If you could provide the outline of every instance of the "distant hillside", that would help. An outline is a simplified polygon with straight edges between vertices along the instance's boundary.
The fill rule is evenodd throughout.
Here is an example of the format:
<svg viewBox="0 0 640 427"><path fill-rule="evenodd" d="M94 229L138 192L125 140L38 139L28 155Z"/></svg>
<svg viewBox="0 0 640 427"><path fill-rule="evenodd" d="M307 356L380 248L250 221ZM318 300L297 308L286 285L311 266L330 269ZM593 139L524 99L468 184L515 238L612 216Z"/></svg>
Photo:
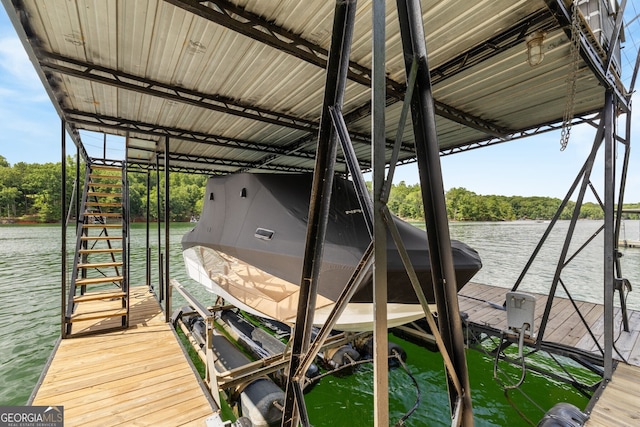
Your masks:
<svg viewBox="0 0 640 427"><path fill-rule="evenodd" d="M60 198L61 192L60 179L61 163L30 164L22 162L11 165L0 155L0 222L53 222L60 221L62 206ZM531 219L544 220L551 219L561 203L561 199L546 197L535 197L480 195L462 188L453 188L446 193L448 219L456 221L505 221L519 219ZM207 177L202 175L171 172L169 209L171 221L187 221L201 212ZM401 218L424 221L419 184L409 185L402 182L392 187L388 208ZM144 220L146 214L147 192L147 173L131 173L129 177L130 195L130 215L135 220ZM150 215L155 221L157 214L157 189L160 184L160 204L164 207L164 173L160 177L160 182L156 183L156 173L150 173ZM74 185L76 165L73 157L68 157L66 183L68 191L64 206L69 207ZM603 212L599 205L594 203L585 203L581 209L580 218L603 219ZM575 203L570 201L560 219L569 219ZM639 219L639 214L625 214L626 218ZM640 209L640 204L624 205L630 208ZM81 182L84 176L84 163L82 165Z"/></svg>

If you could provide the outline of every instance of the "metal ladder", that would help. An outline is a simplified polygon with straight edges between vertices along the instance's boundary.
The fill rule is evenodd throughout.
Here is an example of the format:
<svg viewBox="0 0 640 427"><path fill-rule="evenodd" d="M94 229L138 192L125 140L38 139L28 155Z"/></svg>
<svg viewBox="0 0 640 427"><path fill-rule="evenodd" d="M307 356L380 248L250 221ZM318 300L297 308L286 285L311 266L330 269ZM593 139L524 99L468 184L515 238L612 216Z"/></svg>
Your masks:
<svg viewBox="0 0 640 427"><path fill-rule="evenodd" d="M76 247L65 315L65 336L72 335L72 325L82 321L97 321L121 318L120 322L109 320L109 329L118 328L127 328L129 324L129 288L127 270L127 252L128 220L126 206L126 167L92 163L87 165L83 195L78 218Z"/></svg>

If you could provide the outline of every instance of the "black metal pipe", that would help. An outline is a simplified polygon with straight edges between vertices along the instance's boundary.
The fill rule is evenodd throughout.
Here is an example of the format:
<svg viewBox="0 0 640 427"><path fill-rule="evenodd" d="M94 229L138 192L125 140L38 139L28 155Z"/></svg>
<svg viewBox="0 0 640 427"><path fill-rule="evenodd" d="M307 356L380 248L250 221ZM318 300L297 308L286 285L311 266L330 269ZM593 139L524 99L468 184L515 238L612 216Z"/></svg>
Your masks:
<svg viewBox="0 0 640 427"><path fill-rule="evenodd" d="M356 8L356 0L336 1L331 45L327 67L324 95L315 162L302 273L290 363L282 426L297 427L298 415L305 426L309 424L304 407L304 401L295 397L296 380L295 375L303 355L309 348L317 295L317 283L323 251L334 174L337 149L336 137L329 113L329 106L341 107L343 103ZM303 410L296 410L296 405Z"/></svg>
<svg viewBox="0 0 640 427"><path fill-rule="evenodd" d="M149 290L152 291L153 287L151 283L151 276L150 243L150 195L151 197L150 188L150 172L151 171L147 170L147 176L146 185L147 189L146 212L146 252L146 285Z"/></svg>
<svg viewBox="0 0 640 427"><path fill-rule="evenodd" d="M631 110L626 115L626 126L625 131L626 139L624 143L625 147L625 151L621 174L615 222L614 240L615 250L615 266L616 288L620 293L620 303L622 315L623 328L625 332L629 332L629 323L623 289L619 284L622 277L622 268L620 260L620 255L618 251L620 230L622 222L622 214L627 177L630 158L630 152L631 146L630 142L631 128Z"/></svg>
<svg viewBox="0 0 640 427"><path fill-rule="evenodd" d="M604 325L603 329L604 341L604 380L611 380L613 369L614 297L615 287L614 273L615 275L614 262L615 257L614 228L615 177L615 151L614 124L614 96L612 90L606 90L605 95L605 103L603 111L603 117L605 132L604 138L605 152L604 191L604 267Z"/></svg>
<svg viewBox="0 0 640 427"><path fill-rule="evenodd" d="M63 338L66 337L66 270L67 266L66 257L66 233L67 231L65 217L66 219L65 207L66 209L66 139L65 122L63 118L61 121L61 156L62 160L61 165L61 239L61 334Z"/></svg>
<svg viewBox="0 0 640 427"><path fill-rule="evenodd" d="M348 131L342 112L338 109L330 106L329 110L336 134L341 145L348 170L353 179L355 191L362 211L369 234L372 238L373 234L373 204L370 196L367 190L365 181L361 171L355 151L351 140Z"/></svg>
<svg viewBox="0 0 640 427"><path fill-rule="evenodd" d="M80 176L80 150L76 145L76 198L75 202L76 224L76 228L78 223L80 215L79 213L81 200L80 189L81 187L79 182Z"/></svg>
<svg viewBox="0 0 640 427"><path fill-rule="evenodd" d="M162 244L161 239L161 221L160 214L161 208L160 185L160 169L159 154L160 153L156 152L156 193L157 205L156 209L157 227L157 234L158 256L158 271L159 289L159 293L158 297L159 301L164 301L164 287L162 282L163 278Z"/></svg>
<svg viewBox="0 0 640 427"><path fill-rule="evenodd" d="M170 147L169 138L168 135L165 139L165 153L164 166L165 188L164 224L165 232L165 272L164 276L165 298L165 314L166 322L170 322L172 312L171 308L170 275L170 211L169 207L170 193L170 170L169 159Z"/></svg>
<svg viewBox="0 0 640 427"><path fill-rule="evenodd" d="M458 396L454 386L448 377L449 394L451 412L453 416L458 397L462 398L462 425L471 427L474 422L473 417L470 386L464 344L464 338L457 297L457 288L446 209L435 118L435 110L423 26L420 2L416 0L398 0L397 4L406 70L408 80L413 60L418 61L418 71L411 103L416 152L429 246L432 278L441 334L447 350L451 355L455 370L464 392L463 396Z"/></svg>

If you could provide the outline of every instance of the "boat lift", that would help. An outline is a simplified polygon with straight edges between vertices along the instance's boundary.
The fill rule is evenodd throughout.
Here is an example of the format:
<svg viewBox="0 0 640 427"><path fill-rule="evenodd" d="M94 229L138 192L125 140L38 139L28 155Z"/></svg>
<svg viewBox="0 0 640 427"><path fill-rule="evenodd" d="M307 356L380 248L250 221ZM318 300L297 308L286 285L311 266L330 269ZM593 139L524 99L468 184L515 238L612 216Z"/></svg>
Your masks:
<svg viewBox="0 0 640 427"><path fill-rule="evenodd" d="M172 277L168 252L170 245L170 219L168 206L161 210L161 198L168 202L170 172L228 173L254 169L315 172L301 286L303 290L292 345L283 426L310 425L300 385L301 374L319 348L310 342L310 307L314 307L318 260L322 257L324 231L333 172L349 173L354 178L371 227L372 243L344 294L345 302L366 270L373 269L375 280L375 426L389 425L388 412L385 243L387 228L396 237L388 218L386 203L396 164L417 162L434 279L440 329L433 328L445 360L449 390L451 425L473 426L473 412L464 348L463 326L459 316L439 155L478 148L556 129L557 117L517 125L512 129L461 110L433 97L437 84L525 43L530 55L535 34L560 27L573 45L574 67L580 62L599 82L592 91L604 90L604 102L595 102L596 95L581 100L599 108L572 114L580 94L571 78L564 127L586 122L598 127L591 153L558 213L579 186L579 198L551 287L549 302L559 285L565 289L560 273L572 259L568 251L580 204L591 185L590 177L598 147L605 145L604 197L599 199L604 211L604 304L605 308L604 377L610 379L613 368L613 312L615 291L622 293L626 285L619 264L617 247L630 144L631 99L638 70L637 61L629 90L619 82L617 57L626 0L621 1L613 26L598 28L610 38L599 43L579 10L578 1L544 0L545 10L533 10L532 2L519 2L531 15L499 35L486 35L485 42L469 47L434 67L428 62L426 42L431 32L419 0L398 0L397 7L405 85L388 77L386 50L388 6L386 0L371 1L371 70L351 60L355 35L356 1L336 1L331 35L331 48L327 50L264 17L223 0L205 2L170 0L159 2L159 10L198 21L203 26L214 24L301 60L304 66L312 65L325 68L324 98L319 123L315 120L219 94L210 93L173 79L181 73L171 69L171 77L139 75L135 71L93 63L91 37L77 33L74 20L59 19L60 28L37 21L38 2L2 0L61 119L62 173L66 176L66 134L70 135L77 148L78 159L91 162L80 136L79 129L122 135L127 141L127 171L147 173L148 183L153 170L159 183L161 169L164 173L164 195L157 193L158 217L163 210L165 229L162 239L160 219L157 228L159 286L152 284L149 219L151 194L147 194L147 285L156 292L169 322L172 311ZM105 85L121 95L125 92L162 101L166 112L177 104L260 123L281 126L297 137L280 144L243 140L241 136L213 135L189 121L172 127L170 117L153 124L148 116L126 116L129 112L112 113L107 108L119 102L90 98L89 93L108 98L110 91L88 90L89 85ZM354 82L367 87L372 100L345 113L345 96ZM62 226L62 325L67 295L66 227ZM214 51L195 39L181 40L189 59ZM619 143L626 149L616 209L616 172L613 165ZM400 102L402 107L395 127L398 135L395 141L388 141L390 105ZM373 173L373 197L369 199L363 184L361 168ZM436 132L436 118L463 142L447 140ZM548 301L542 323L537 329L536 346L544 345L545 320L552 306ZM359 132L361 117L370 117L371 136ZM625 135L621 135L615 117L626 114ZM250 156L226 155L223 150L258 153L257 160ZM61 52L51 50L42 40L55 40L57 34ZM362 144L370 145L371 162L364 160ZM412 132L404 132L405 120L411 110ZM200 122L218 123L217 116L208 116ZM588 5L610 6L611 2L589 1ZM423 304L426 318L433 321L427 305ZM201 117L189 110L181 117ZM467 133L454 133L454 127L464 128ZM518 291L523 275L511 290ZM62 186L62 199L67 200L66 187ZM413 137L413 144L407 144L407 134ZM530 59L531 68L541 64ZM403 253L401 241L396 241L399 251ZM135 112L146 110L140 103ZM318 40L327 34L313 34ZM338 141L344 154L338 155ZM131 104L140 102L132 95ZM122 57L136 56L130 51Z"/></svg>

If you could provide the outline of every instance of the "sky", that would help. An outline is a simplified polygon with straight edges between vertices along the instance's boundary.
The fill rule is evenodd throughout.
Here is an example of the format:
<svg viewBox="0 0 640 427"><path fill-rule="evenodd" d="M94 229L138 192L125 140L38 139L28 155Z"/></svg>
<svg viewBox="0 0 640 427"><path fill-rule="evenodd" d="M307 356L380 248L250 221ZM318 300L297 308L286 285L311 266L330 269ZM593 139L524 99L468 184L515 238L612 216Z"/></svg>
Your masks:
<svg viewBox="0 0 640 427"><path fill-rule="evenodd" d="M570 142L564 151L560 150L560 132L552 132L447 156L441 158L445 191L460 186L481 195L530 196L543 196L564 198L585 160L592 146L595 130L589 124L572 127ZM34 163L59 162L61 158L60 145L60 120L21 44L4 8L0 7L0 154L12 165L19 162ZM625 21L631 23L625 33L627 42L622 57L624 83L628 88L636 55L640 46L640 21L637 17L639 12L634 2L628 2ZM640 203L640 152L631 149L631 158L625 193L625 203ZM415 184L419 181L415 164L397 168L394 183L403 181L407 184ZM102 156L102 136L88 133L80 133L90 155ZM601 148L591 180L602 198L604 153ZM121 139L107 136L108 157L122 158L124 154ZM640 144L640 112L637 107L633 113L631 139L633 145ZM620 150L616 159L617 170L621 169L623 153L619 143ZM68 138L68 154L75 154L75 148ZM594 195L587 193L586 201L595 201ZM624 127L624 120L619 123Z"/></svg>

